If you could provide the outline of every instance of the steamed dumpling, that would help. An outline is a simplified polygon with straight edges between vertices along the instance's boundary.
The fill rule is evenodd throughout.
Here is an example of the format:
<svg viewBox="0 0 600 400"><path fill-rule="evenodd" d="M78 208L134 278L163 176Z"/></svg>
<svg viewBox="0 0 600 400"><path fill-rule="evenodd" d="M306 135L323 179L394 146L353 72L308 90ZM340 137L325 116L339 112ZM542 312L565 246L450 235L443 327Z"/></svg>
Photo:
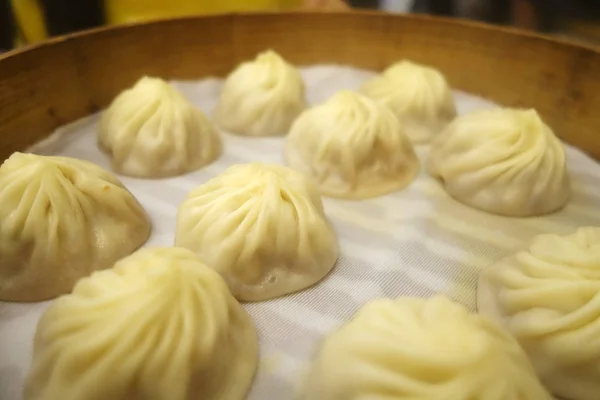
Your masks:
<svg viewBox="0 0 600 400"><path fill-rule="evenodd" d="M570 185L564 148L561 142L541 119L535 110L500 109L482 110L459 117L432 143L428 167L430 173L441 181L447 193L462 203L481 210L506 216L522 217L539 215L555 211L565 206L570 197Z"/></svg>
<svg viewBox="0 0 600 400"><path fill-rule="evenodd" d="M129 254L146 242L151 232L151 225L148 215L134 197L113 174L90 162L64 157L40 156L32 154L15 153L0 166L0 300L11 301L41 301L70 292L77 280L97 270L110 267L117 260Z"/></svg>
<svg viewBox="0 0 600 400"><path fill-rule="evenodd" d="M600 392L600 227L584 227L570 235L560 236L552 234L540 235L534 238L528 249L511 256L487 268L481 273L478 294L479 312L489 316L505 326L520 343L529 356L546 386L558 396L571 400L598 400Z"/></svg>
<svg viewBox="0 0 600 400"><path fill-rule="evenodd" d="M405 134L403 126L389 109L357 93L343 90L324 103L305 111L294 123L288 136L285 149L285 157L289 166L310 176L315 181L323 194L334 197L354 199L361 199L378 196L402 189L412 181L419 170L419 163L412 146Z"/></svg>
<svg viewBox="0 0 600 400"><path fill-rule="evenodd" d="M219 274L203 264L197 256L185 249L169 248L143 249L118 262L113 269L98 272L80 281L72 293L57 299L43 315L37 327L32 364L26 384L24 400L208 400L241 400L245 398L256 370L258 358L257 335L250 317L231 294Z"/></svg>
<svg viewBox="0 0 600 400"><path fill-rule="evenodd" d="M245 62L240 65L226 78L215 113L215 120L221 128L235 134L250 136L264 136L283 135L287 133L294 119L306 108L305 91L303 80L296 68L287 62L279 54L269 50L258 55L254 60Z"/></svg>
<svg viewBox="0 0 600 400"><path fill-rule="evenodd" d="M212 267L221 273L238 299L248 301L265 300L307 288L320 280L334 267L338 254L337 238L332 227L325 217L322 202L317 189L306 176L283 166L257 163L233 165L220 175L193 190L179 207L177 216L176 245L185 247L195 252Z"/></svg>
<svg viewBox="0 0 600 400"><path fill-rule="evenodd" d="M307 383L305 400L405 399L424 400L548 400L552 399L540 383L524 353L515 340L498 326L485 318L469 313L465 308L441 296L428 299L406 298L375 300L362 307L350 322L328 336L322 344Z"/></svg>
<svg viewBox="0 0 600 400"><path fill-rule="evenodd" d="M363 94L389 107L403 124L409 137L413 143L427 143L445 127L456 115L456 110L451 90L443 75L436 69L408 61L400 61L387 68L382 74L366 82L360 89Z"/></svg>
<svg viewBox="0 0 600 400"><path fill-rule="evenodd" d="M100 148L111 155L113 170L124 175L151 178L159 178L179 175L199 169L217 159L221 153L221 140L217 132L204 114L167 82L159 78L143 77L131 88L118 95L102 116L98 136L98 141Z"/></svg>

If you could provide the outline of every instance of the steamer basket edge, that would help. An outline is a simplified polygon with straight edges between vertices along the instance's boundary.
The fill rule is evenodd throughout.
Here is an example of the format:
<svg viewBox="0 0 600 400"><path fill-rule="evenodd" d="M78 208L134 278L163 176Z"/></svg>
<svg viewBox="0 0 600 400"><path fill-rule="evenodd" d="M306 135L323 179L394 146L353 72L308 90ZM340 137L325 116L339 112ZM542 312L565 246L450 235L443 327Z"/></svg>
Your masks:
<svg viewBox="0 0 600 400"><path fill-rule="evenodd" d="M387 14L373 12L327 13L296 12L213 15L164 20L113 27L106 27L56 38L0 57L0 159L6 159L12 152L23 149L51 133L54 128L104 108L117 93L130 85L144 73L171 79L199 79L210 75L224 76L240 62L267 48L273 48L295 64L335 63L380 70L398 59L405 58L435 66L445 74L453 87L486 97L506 106L535 107L561 138L600 159L600 84L600 50L534 34L472 22L424 16Z"/></svg>

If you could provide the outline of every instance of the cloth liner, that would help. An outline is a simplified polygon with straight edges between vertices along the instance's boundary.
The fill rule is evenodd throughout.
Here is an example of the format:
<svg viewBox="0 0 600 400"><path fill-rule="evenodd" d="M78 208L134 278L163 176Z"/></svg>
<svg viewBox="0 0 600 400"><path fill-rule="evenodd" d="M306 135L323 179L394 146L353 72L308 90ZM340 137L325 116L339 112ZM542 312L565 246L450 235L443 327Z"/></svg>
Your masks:
<svg viewBox="0 0 600 400"><path fill-rule="evenodd" d="M446 195L441 185L427 174L425 167L428 146L417 146L417 151L422 167L417 179L403 191L365 201L348 201L324 198L325 210L335 227L340 241L341 252L337 265L329 276L312 288L286 297L259 303L244 304L255 322L260 337L261 359L255 383L248 398L252 400L278 399L296 399L321 338L348 320L361 305L375 298L405 296L429 297L440 291L475 311L477 274L480 269L523 247L533 236L543 233L568 234L580 226L600 225L600 165L580 150L566 146L573 191L571 202L561 211L547 216L517 219L488 214L465 206ZM173 244L177 208L188 192L233 164L255 161L282 163L284 138L247 138L224 134L224 154L212 165L184 176L161 180L149 180L120 177L151 215L154 231L146 246L168 246ZM31 357L33 340L37 321L50 302L28 304L0 303L0 400L19 400ZM96 146L97 114L60 128L54 135L28 150L45 155L59 155L87 159L110 170L109 159ZM339 90L356 88L375 73L343 66L319 65L300 69L307 85L307 94L311 104L323 101ZM211 113L218 98L222 80L210 78L201 81L173 82L189 99L207 113ZM480 108L494 107L493 102L460 92L454 92L459 113Z"/></svg>

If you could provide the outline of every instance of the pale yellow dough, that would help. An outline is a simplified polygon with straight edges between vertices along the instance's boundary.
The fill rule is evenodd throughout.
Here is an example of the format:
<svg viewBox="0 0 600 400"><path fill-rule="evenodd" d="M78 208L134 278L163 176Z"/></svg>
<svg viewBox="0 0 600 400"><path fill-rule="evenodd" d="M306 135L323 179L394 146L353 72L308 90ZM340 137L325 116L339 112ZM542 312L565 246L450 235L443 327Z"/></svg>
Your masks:
<svg viewBox="0 0 600 400"><path fill-rule="evenodd" d="M447 193L462 203L487 212L508 216L523 217L545 214L558 210L566 205L570 197L571 191L564 146L534 110L498 108L497 109L476 111L457 118L432 142L428 163L429 172L441 181Z"/></svg>
<svg viewBox="0 0 600 400"><path fill-rule="evenodd" d="M515 340L498 326L485 318L468 312L464 307L440 295L430 299L411 298L383 299L372 301L361 308L351 321L326 337L319 350L307 383L304 400L364 400L368 399L455 400L552 400L537 378L526 356Z"/></svg>
<svg viewBox="0 0 600 400"><path fill-rule="evenodd" d="M456 115L456 109L451 90L444 76L436 69L405 60L392 64L381 74L364 83L360 89L363 94L389 107L403 124L411 141L417 144L427 143L435 136L439 134Z"/></svg>
<svg viewBox="0 0 600 400"><path fill-rule="evenodd" d="M301 75L295 67L287 62L278 54L272 50L268 50L259 54L254 60L243 62L225 80L217 106L214 117L219 127L231 133L248 136L263 136L286 135L294 119L306 108L305 87Z"/></svg>
<svg viewBox="0 0 600 400"><path fill-rule="evenodd" d="M543 382L558 396L571 400L598 400L600 395L600 345L598 341L600 334L600 227L583 227L571 235L561 236L550 234L540 235L534 238L527 249L510 256L487 268L481 273L478 291L478 302L479 312L492 318L505 326L527 352Z"/></svg>
<svg viewBox="0 0 600 400"><path fill-rule="evenodd" d="M117 260L129 254L145 243L151 233L151 224L147 214L135 198L113 174L90 162L66 157L39 156L33 154L15 153L0 166L0 300L25 302L46 300L71 291L76 282L96 270L108 268Z"/></svg>
<svg viewBox="0 0 600 400"><path fill-rule="evenodd" d="M250 317L231 294L222 278L189 250L174 248L153 248L141 250L119 261L112 269L98 272L80 281L72 293L57 299L43 315L37 327L32 365L26 383L24 400L245 400L256 370L258 359L257 335Z"/></svg>
<svg viewBox="0 0 600 400"><path fill-rule="evenodd" d="M103 114L101 118L98 134L98 141L100 148L111 155L113 170L124 175L146 178L159 178L179 175L196 170L212 162L220 156L222 149L221 139L209 119L170 84L159 78L143 77L132 87L119 94Z"/></svg>
<svg viewBox="0 0 600 400"><path fill-rule="evenodd" d="M175 244L196 252L207 264L223 275L237 299L247 301L257 301L273 298L307 288L320 280L334 267L338 254L338 246L335 232L325 216L322 202L317 189L308 177L287 167L260 163L233 165L221 174L190 192L178 209Z"/></svg>
<svg viewBox="0 0 600 400"><path fill-rule="evenodd" d="M349 91L341 91L327 101L304 112L294 123L287 138L285 146L285 156L287 164L291 167L310 176L317 184L322 194L333 197L352 199L362 199L380 196L403 188L414 179L419 170L419 162L402 124L388 108L360 94Z"/></svg>

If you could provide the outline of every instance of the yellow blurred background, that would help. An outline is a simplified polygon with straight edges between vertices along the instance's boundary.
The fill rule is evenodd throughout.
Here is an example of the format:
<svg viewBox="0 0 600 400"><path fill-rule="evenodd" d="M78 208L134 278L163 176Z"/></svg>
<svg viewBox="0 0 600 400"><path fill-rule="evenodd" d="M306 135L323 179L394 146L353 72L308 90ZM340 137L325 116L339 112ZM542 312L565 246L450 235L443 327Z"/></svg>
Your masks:
<svg viewBox="0 0 600 400"><path fill-rule="evenodd" d="M164 18L202 14L267 10L275 11L297 9L304 7L327 8L344 6L343 0L318 0L314 1L300 0L155 0L105 0L96 2L88 0L68 1L10 0L14 19L17 30L16 37L18 43L32 43L43 40L52 35L47 25L47 15L48 11L56 13L62 12L66 18L77 19L95 19L90 25L129 23L160 18Z"/></svg>

